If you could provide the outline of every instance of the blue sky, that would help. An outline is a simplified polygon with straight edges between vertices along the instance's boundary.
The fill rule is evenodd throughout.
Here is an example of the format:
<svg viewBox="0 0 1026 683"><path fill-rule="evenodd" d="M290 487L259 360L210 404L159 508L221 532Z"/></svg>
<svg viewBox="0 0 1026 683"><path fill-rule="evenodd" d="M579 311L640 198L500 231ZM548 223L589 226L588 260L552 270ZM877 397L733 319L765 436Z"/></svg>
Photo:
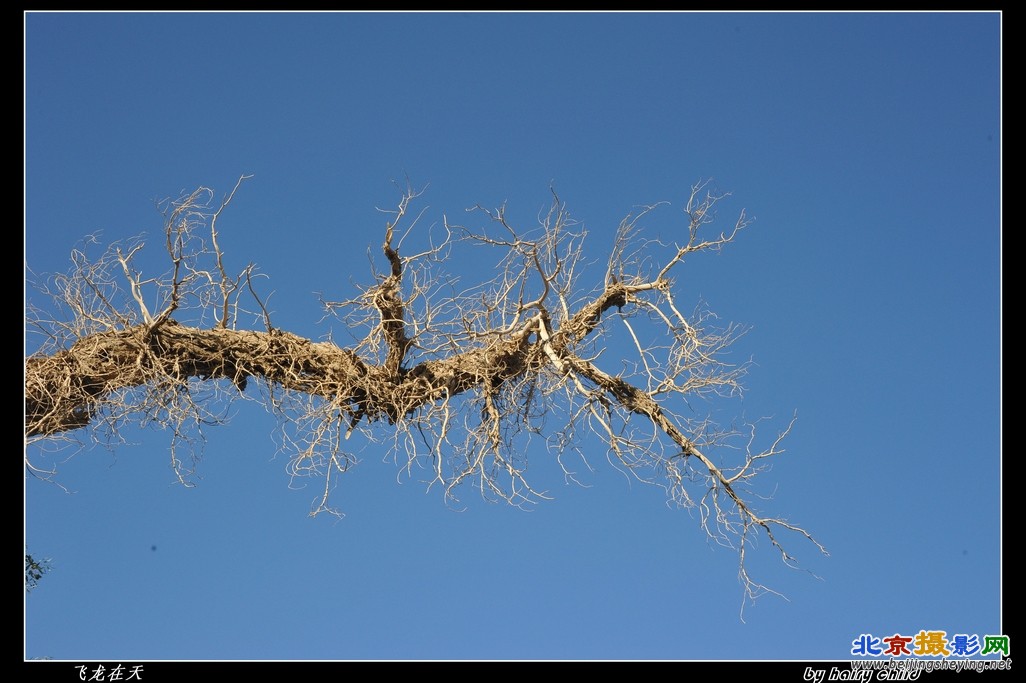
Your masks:
<svg viewBox="0 0 1026 683"><path fill-rule="evenodd" d="M25 600L25 656L64 659L846 659L858 634L1001 633L1000 169L1001 15L994 13L766 14L30 14L25 16L25 261L36 273L67 271L70 250L88 233L109 242L161 231L153 201L204 185L226 194L242 174L253 174L222 219L223 245L232 266L259 265L277 326L314 339L342 336L338 322L323 321L317 293L339 300L372 279L367 250L379 264L383 208L398 200L393 179L429 186L421 202L428 226L476 204L507 207L515 223L529 229L554 188L589 232L587 255L603 264L619 220L639 203L673 202L644 223L645 236L673 239L690 185L705 177L733 196L722 207L722 228L743 208L757 220L729 249L690 260L677 278L677 297L689 308L703 300L724 320L752 326L734 356L755 359L743 400L698 408L764 418L770 433L799 413L785 453L763 479L764 509L808 528L831 552L827 558L796 536L786 540L805 572L785 568L765 541L751 553L750 571L788 599L767 596L743 607L735 553L708 541L693 515L666 507L662 489L629 484L596 450L583 487L566 484L543 449L530 455L550 500L528 512L484 503L468 488L463 513L448 509L438 492L401 475L379 445L367 442L336 493L345 518L307 517L317 484L290 491L285 455L276 453L273 418L251 403L239 403L231 425L211 430L195 488L178 486L168 465L168 434L133 429L124 448L87 450L60 464L62 488L26 477L25 537L30 552L53 559L53 570ZM454 263L465 282L488 277L493 263ZM163 272L156 247L141 262Z"/></svg>

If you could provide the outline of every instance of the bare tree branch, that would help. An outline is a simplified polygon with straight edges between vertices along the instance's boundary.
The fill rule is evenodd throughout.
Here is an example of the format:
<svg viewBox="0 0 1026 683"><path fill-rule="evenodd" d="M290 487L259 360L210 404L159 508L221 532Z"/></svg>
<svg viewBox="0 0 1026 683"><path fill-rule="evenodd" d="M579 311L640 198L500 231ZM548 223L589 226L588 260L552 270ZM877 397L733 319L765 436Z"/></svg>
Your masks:
<svg viewBox="0 0 1026 683"><path fill-rule="evenodd" d="M729 231L706 235L724 195L711 192L706 181L693 186L684 208L686 238L671 246L640 238L641 222L665 204L644 205L621 221L597 285L586 287L585 233L555 192L533 231L518 230L504 207L470 209L485 221L473 229L444 219L438 235L420 227L411 207L424 193L407 184L385 224L382 252L388 269L350 300L323 301L327 314L341 318L355 337L350 347L306 339L274 327L265 301L257 295L252 264L232 276L220 245L217 222L248 175L217 205L206 187L162 204L169 272L146 278L133 264L142 242L116 245L95 260L73 250L71 272L40 283L55 305L29 309L29 325L43 340L26 362L26 438L33 442L63 438L84 427L115 436L128 419L156 425L172 433L172 467L185 484L192 468L177 455L183 450L196 460L204 426L223 423L233 399L261 400L280 420L282 448L289 452L292 477L322 476L324 487L311 512L337 512L329 501L336 479L357 461L345 447L356 431L372 442L386 438L401 472L438 486L453 504L466 483L486 498L524 507L548 496L526 477L530 442L544 442L569 481L579 481L573 461L591 469L582 444L600 438L612 465L634 479L664 486L670 503L695 510L708 536L739 551L739 578L751 598L770 590L750 577L744 560L751 540L764 535L788 565L795 562L778 537L788 531L827 551L802 527L755 509L757 476L779 455L794 420L765 448L757 448L754 428L720 428L710 418L694 417L693 401L739 395L747 364L729 364L726 353L744 330L734 325L721 326L703 306L689 316L681 313L672 276L691 255L729 245L751 222L743 210ZM454 249L495 255L495 277L462 290L452 270ZM50 479L56 471L25 459L30 472ZM238 329L243 311L264 329ZM405 254L406 239L422 243L420 252ZM613 347L631 350L624 358L606 358Z"/></svg>

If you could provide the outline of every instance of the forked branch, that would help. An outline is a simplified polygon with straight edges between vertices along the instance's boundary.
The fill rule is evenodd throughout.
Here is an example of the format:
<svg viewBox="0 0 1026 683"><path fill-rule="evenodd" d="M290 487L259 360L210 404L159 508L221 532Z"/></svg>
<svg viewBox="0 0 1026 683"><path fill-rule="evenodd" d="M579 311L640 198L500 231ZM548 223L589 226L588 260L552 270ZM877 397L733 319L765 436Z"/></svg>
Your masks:
<svg viewBox="0 0 1026 683"><path fill-rule="evenodd" d="M168 272L146 278L133 263L143 244L135 241L90 261L79 251L72 252L73 270L41 284L57 306L30 310L30 321L44 338L26 364L26 437L31 441L62 437L88 425L114 435L127 419L141 419L171 430L173 443L194 455L203 438L198 426L223 422L226 404L240 397L262 401L281 421L283 446L290 454L292 476L322 476L325 484L312 512L333 511L329 498L336 478L356 462L349 437L359 431L371 442L386 438L403 473L424 472L429 486L439 485L448 501L456 501L463 484L472 483L484 497L523 507L548 496L525 476L532 442L544 442L569 479L577 480L566 455L589 451L602 441L610 463L633 478L665 487L670 502L699 511L701 525L712 538L739 550L741 580L751 597L768 590L749 576L743 560L751 539L764 534L786 563L794 564L778 535L790 531L826 551L804 528L756 510L754 488L794 421L766 449L755 448L754 430L745 435L694 414L692 401L737 395L748 366L729 363L725 354L744 329L721 325L702 307L690 316L681 312L672 276L691 255L729 245L751 222L743 211L728 231L706 235L724 195L711 193L706 182L694 185L685 204L683 238L670 246L640 239L641 222L663 205L646 205L622 220L602 273L592 273L585 257L585 234L555 193L533 232L517 230L505 207L473 210L485 223L473 229L445 219L439 236L420 228L410 206L422 195L407 185L386 223L381 250L388 268L353 299L323 302L327 313L342 319L355 338L350 347L305 339L273 327L266 302L257 296L252 265L230 275L217 222L246 177L217 206L205 187L163 205ZM494 254L495 276L476 287L460 289L454 267L464 254ZM172 448L172 466L188 482L188 469ZM248 314L261 330L238 329L240 314ZM30 472L51 475L52 469L26 460ZM738 439L747 441L741 459L730 461ZM406 239L420 247L407 253ZM154 316L146 301L158 302Z"/></svg>

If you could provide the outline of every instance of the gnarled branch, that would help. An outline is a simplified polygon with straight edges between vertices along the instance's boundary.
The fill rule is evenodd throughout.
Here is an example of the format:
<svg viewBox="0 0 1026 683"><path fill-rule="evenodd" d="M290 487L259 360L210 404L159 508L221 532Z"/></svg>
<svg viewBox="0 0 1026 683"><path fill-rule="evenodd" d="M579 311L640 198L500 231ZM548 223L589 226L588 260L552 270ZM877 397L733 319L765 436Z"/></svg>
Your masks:
<svg viewBox="0 0 1026 683"><path fill-rule="evenodd" d="M472 481L485 497L523 506L547 496L526 479L527 443L544 440L570 479L576 478L563 457L593 436L605 441L609 462L635 478L665 486L670 502L700 511L702 527L715 539L739 549L741 582L752 597L767 589L750 578L743 562L753 534L764 533L786 563L794 562L776 535L794 531L825 551L807 531L783 519L763 515L752 506L750 488L769 460L782 454L780 445L793 423L764 450L754 449L752 431L742 458L732 464L718 453L741 433L717 428L708 418L684 417L692 399L738 394L747 366L727 363L724 353L743 331L735 326L717 327L707 310L686 317L678 308L672 275L691 255L729 245L751 222L743 211L730 230L708 238L706 228L723 198L698 183L685 203L685 239L671 246L639 240L640 221L662 205L645 206L622 221L599 285L585 290L584 233L556 194L531 233L515 229L504 208L472 210L488 219L476 230L444 220L441 240L422 237L423 250L408 255L402 245L418 223L409 207L422 194L407 185L386 224L382 251L389 268L354 299L324 302L327 313L341 317L359 340L350 348L308 339L274 328L266 304L257 297L252 264L230 276L219 243L216 222L240 186L215 207L205 188L164 204L168 273L145 278L132 263L143 244L134 242L91 261L75 250L72 273L51 278L43 287L69 315L60 321L36 309L30 318L46 338L38 351L26 360L26 436L31 440L57 437L97 423L116 431L123 420L137 418L171 428L175 442L190 442L189 426L221 422L215 403L246 396L252 379L262 388L261 400L282 419L293 476L323 475L326 484L313 512L328 511L331 480L355 461L344 445L356 430L375 440L386 422L394 456L408 474L421 469L454 501L462 484ZM498 255L497 276L477 287L461 290L447 273L454 249L488 250ZM264 330L237 329L243 300L256 305ZM616 361L600 358L614 339L633 353ZM172 449L172 464L184 482L188 475ZM52 472L27 461L31 472Z"/></svg>

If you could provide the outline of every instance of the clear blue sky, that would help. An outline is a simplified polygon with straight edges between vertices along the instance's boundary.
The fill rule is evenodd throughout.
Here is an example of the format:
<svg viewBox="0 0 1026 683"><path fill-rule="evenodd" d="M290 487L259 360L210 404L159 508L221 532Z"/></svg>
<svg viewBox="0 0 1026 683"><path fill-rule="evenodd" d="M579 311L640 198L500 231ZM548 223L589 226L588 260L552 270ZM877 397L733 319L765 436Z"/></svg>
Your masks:
<svg viewBox="0 0 1026 683"><path fill-rule="evenodd" d="M780 429L795 410L800 417L783 456L763 480L764 509L807 527L831 552L827 558L797 537L786 541L807 572L788 570L765 542L752 553L751 571L788 600L768 596L742 609L736 554L709 542L692 515L666 507L661 489L630 484L596 451L585 488L565 484L543 450L533 454L541 483L556 498L526 512L484 503L468 488L465 513L448 510L438 492L402 476L378 446L368 443L336 492L346 518L307 517L317 485L290 491L285 456L276 454L273 417L243 402L230 426L212 430L195 489L178 486L168 465L168 434L145 430L113 453L95 448L60 464L62 488L26 478L25 536L30 552L53 559L53 570L25 601L26 656L65 659L238 659L497 658L846 659L859 633L1001 633L1000 170L1001 16L995 13L783 14L30 14L25 17L26 260L33 272L66 271L70 251L86 233L111 241L161 230L153 201L203 184L225 194L241 174L254 174L223 218L223 244L232 265L259 264L278 326L317 340L341 331L322 319L316 293L343 299L372 278L366 250L380 248L383 208L397 200L393 178L430 186L423 200L429 225L471 206L507 203L515 222L529 228L554 187L589 231L589 255L602 263L619 219L639 203L674 202L645 224L648 236L672 239L690 184L705 177L734 195L723 207L724 227L742 207L758 220L731 248L690 261L678 278L678 296L688 309L702 299L725 320L751 325L735 356L755 358L746 396L729 408ZM463 277L487 276L491 263L461 263Z"/></svg>

